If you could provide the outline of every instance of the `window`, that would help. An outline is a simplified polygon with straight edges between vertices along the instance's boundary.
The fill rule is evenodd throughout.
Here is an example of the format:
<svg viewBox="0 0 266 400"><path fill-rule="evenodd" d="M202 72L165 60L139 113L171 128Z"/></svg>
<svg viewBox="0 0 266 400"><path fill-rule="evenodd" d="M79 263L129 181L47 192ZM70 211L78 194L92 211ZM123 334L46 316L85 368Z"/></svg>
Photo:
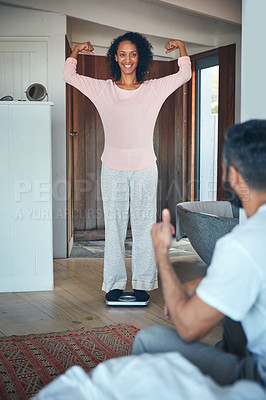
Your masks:
<svg viewBox="0 0 266 400"><path fill-rule="evenodd" d="M196 85L196 117L195 121L196 125L195 130L196 137L195 138L195 200L208 201L217 199L217 168L218 146L218 114L219 82L219 75L218 54L198 59L195 61Z"/></svg>

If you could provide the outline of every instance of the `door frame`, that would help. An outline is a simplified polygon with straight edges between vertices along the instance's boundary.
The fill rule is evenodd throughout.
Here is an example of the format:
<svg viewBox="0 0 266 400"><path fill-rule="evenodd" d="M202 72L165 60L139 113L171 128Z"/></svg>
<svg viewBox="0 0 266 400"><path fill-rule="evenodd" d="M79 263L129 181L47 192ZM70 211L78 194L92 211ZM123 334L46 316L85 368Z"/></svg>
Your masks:
<svg viewBox="0 0 266 400"><path fill-rule="evenodd" d="M67 252L67 256L70 257L70 256L74 242L74 225L73 221L74 209L74 191L73 168L73 136L71 136L71 132L73 132L73 89L70 85L66 84L66 155L67 189L66 191L67 195ZM66 58L70 56L71 50L67 37L66 36L65 42L65 46Z"/></svg>

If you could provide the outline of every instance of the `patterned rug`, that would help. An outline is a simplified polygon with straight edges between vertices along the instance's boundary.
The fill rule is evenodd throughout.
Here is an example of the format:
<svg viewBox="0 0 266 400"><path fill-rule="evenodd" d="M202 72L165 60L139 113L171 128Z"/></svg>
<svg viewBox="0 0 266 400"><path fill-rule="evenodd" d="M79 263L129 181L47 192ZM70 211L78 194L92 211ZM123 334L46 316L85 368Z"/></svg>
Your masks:
<svg viewBox="0 0 266 400"><path fill-rule="evenodd" d="M36 335L18 336L4 337L0 338L0 400L21 400L28 399L34 395L42 388L73 365L80 365L84 370L89 371L99 363L105 360L121 356L129 355L131 352L133 341L138 329L133 326L122 324L113 326L109 326L87 330L83 328L77 331L69 331L61 333L52 333Z"/></svg>

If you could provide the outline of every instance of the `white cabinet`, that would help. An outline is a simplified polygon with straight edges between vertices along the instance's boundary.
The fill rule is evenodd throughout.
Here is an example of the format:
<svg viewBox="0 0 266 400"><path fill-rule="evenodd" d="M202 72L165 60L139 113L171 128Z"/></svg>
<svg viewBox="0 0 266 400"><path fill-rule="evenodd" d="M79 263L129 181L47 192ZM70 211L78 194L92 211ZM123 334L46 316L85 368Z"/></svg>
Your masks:
<svg viewBox="0 0 266 400"><path fill-rule="evenodd" d="M52 176L51 161L52 157L51 142L51 102L13 102L0 102L0 292L36 291L53 289L53 254L52 231Z"/></svg>

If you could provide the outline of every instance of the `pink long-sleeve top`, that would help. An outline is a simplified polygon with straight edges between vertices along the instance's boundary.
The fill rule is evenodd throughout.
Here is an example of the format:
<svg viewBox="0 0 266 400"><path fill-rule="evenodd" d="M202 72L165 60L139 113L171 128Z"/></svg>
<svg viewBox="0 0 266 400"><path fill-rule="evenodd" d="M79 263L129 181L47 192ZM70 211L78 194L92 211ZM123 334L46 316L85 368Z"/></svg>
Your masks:
<svg viewBox="0 0 266 400"><path fill-rule="evenodd" d="M77 60L70 57L66 60L63 76L65 81L79 90L92 101L98 110L101 117L104 129L105 139L104 149L101 159L104 165L113 169L125 171L133 171L146 168L154 164L156 160L153 144L153 133L156 120L161 107L167 97L191 78L191 65L189 56L185 56L178 59L179 71L171 75L161 78L148 80L143 82L140 87L134 90L127 90L119 88L113 80L101 80L77 74L76 70Z"/></svg>

